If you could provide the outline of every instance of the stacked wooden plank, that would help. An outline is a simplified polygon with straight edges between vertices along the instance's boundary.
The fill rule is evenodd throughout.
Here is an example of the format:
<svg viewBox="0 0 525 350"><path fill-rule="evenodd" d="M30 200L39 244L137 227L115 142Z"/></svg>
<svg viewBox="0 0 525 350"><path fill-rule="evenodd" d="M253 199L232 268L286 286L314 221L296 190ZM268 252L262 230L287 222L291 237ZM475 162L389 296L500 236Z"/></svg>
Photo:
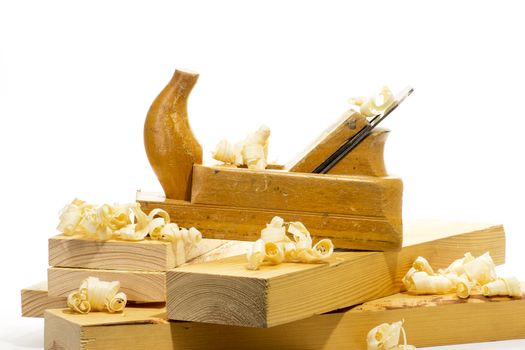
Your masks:
<svg viewBox="0 0 525 350"><path fill-rule="evenodd" d="M147 239L135 242L114 240L99 241L76 236L67 236L59 235L49 239L49 250L48 289L49 296L56 297L66 297L73 291L77 290L80 284L85 278L92 276L107 281L119 281L121 285L121 291L125 292L129 300L133 302L164 302L166 298L166 272L175 267L218 247L227 242L223 240L209 239L203 239L201 243L195 246L181 242L173 243Z"/></svg>
<svg viewBox="0 0 525 350"><path fill-rule="evenodd" d="M525 337L525 299L495 298L489 299L475 294L467 301L459 299L454 295L428 296L414 296L400 293L343 310L314 316L303 320L265 329L235 326L228 326L194 322L167 321L164 308L128 308L123 316L106 314L74 315L62 309L47 310L45 317L45 349L111 349L115 350L144 349L170 350L175 349L330 349L366 349L366 333L378 324L405 319L404 326L409 336L410 343L420 347L521 338Z"/></svg>
<svg viewBox="0 0 525 350"><path fill-rule="evenodd" d="M419 346L439 345L524 337L525 331L520 325L525 321L525 298L485 298L478 294L464 302L452 295L438 296L415 296L397 292L401 290L400 280L414 258L420 255L427 256L435 267L443 267L468 251L478 255L488 250L497 264L504 263L506 239L501 225L446 224L434 223L405 224L405 244L399 252L363 252L351 251L337 252L329 263L312 265L284 264L277 267L263 266L260 271L246 271L244 256L224 257L240 253L246 246L234 242L226 244L183 265L167 271L167 306L155 305L147 307L132 304L121 314L94 313L87 315L75 315L65 309L50 309L45 312L45 348L90 349L113 349L152 348L161 349L244 348L335 349L340 348L365 349L366 333L377 324L403 319L412 344ZM460 332L455 332L453 324L470 322L473 326ZM42 299L53 296L40 293ZM513 322L503 322L511 317Z"/></svg>
<svg viewBox="0 0 525 350"><path fill-rule="evenodd" d="M336 252L327 264L285 264L274 266L264 266L258 271L246 270L244 256L234 257L204 264L195 264L168 271L167 281L167 309L169 319L254 327L272 327L397 293L402 289L401 279L418 255L425 256L437 268L443 268L469 250L475 256L489 250L496 261L502 262L504 258L504 239L502 226L484 226L486 225L431 223L405 224L404 248L398 252Z"/></svg>
<svg viewBox="0 0 525 350"><path fill-rule="evenodd" d="M105 280L118 280L121 284L121 290L126 291L130 305L147 303L164 305L166 296L165 289L165 277L168 270L177 266L193 263L199 263L228 256L241 254L245 251L247 246L245 242L228 241L209 239L203 239L198 246L181 244L174 246L170 243L150 240L134 242L113 240L105 241L98 241L77 237L68 237L59 235L49 239L49 263L52 267L48 269L48 281L39 283L21 290L22 316L27 317L43 317L45 309L66 307L66 297L72 291L77 290L82 280L87 277L92 276Z"/></svg>
<svg viewBox="0 0 525 350"><path fill-rule="evenodd" d="M21 290L21 309L23 317L43 317L45 309L62 308L67 307L66 298L64 297L54 297L48 296L47 286L47 282L41 282Z"/></svg>

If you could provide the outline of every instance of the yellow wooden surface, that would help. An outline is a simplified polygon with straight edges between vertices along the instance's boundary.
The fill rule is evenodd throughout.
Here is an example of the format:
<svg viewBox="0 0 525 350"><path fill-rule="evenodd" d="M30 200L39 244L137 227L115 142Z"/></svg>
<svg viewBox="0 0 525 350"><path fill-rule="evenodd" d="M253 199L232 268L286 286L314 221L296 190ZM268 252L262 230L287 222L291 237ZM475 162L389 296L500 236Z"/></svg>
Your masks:
<svg viewBox="0 0 525 350"><path fill-rule="evenodd" d="M246 208L217 205L194 204L184 201L165 199L163 196L139 191L137 195L137 200L141 205L144 211L148 212L155 208L161 208L167 211L174 222L186 227L193 226L198 227L206 238L253 241L259 238L261 229L275 216L279 216L288 221L300 221L304 223L315 239L330 238L337 247L351 249L388 251L389 250L397 250L401 247L402 237L402 226L401 217L364 217L326 213L316 213L287 210Z"/></svg>
<svg viewBox="0 0 525 350"><path fill-rule="evenodd" d="M57 350L104 349L156 349L157 342L168 344L170 340L169 324L165 319L164 308L139 308L126 307L123 313L117 313L113 314L100 312L93 312L86 315L76 314L68 309L45 310L45 320L44 349ZM160 347L157 349L168 349L168 347ZM94 330L101 330L93 335ZM163 326L167 331L162 332Z"/></svg>
<svg viewBox="0 0 525 350"><path fill-rule="evenodd" d="M312 174L265 170L265 171L246 169L215 167L194 165L191 203L217 205L231 207L243 207L261 209L273 209L349 215L364 217L378 217L396 220L401 220L402 183L400 178L386 177L355 176Z"/></svg>
<svg viewBox="0 0 525 350"><path fill-rule="evenodd" d="M358 113L353 111L347 111L343 115L334 125L320 135L318 139L304 151L286 165L286 169L292 172L300 172L311 173L318 166L336 151L349 139L364 127L368 123L366 119ZM376 129L345 157L338 162L327 174L367 175L372 176L386 176L387 174L383 156L384 152L384 145L389 132L387 129Z"/></svg>
<svg viewBox="0 0 525 350"><path fill-rule="evenodd" d="M153 102L148 112L144 126L144 141L146 153L153 169L168 198L189 200L190 196L192 167L194 163L202 164L202 148L192 132L187 115L187 101L190 93L198 78L198 73L177 69L170 81Z"/></svg>
<svg viewBox="0 0 525 350"><path fill-rule="evenodd" d="M119 281L121 285L120 290L126 293L128 300L140 302L165 302L166 294L165 284L166 280L166 272L135 271L115 270L86 269L80 268L70 268L50 267L48 270L48 291L50 296L66 297L72 292L77 290L83 280L90 276L99 278L104 281Z"/></svg>
<svg viewBox="0 0 525 350"><path fill-rule="evenodd" d="M21 309L23 317L43 317L45 309L64 308L67 306L66 299L65 297L49 297L47 290L47 282L42 282L21 290Z"/></svg>
<svg viewBox="0 0 525 350"><path fill-rule="evenodd" d="M366 137L363 141L346 156L337 163L333 168L328 171L328 174L369 175L370 176L387 176L388 174L384 159L384 149L387 138L390 132L388 129L378 128L372 131L370 135Z"/></svg>
<svg viewBox="0 0 525 350"><path fill-rule="evenodd" d="M162 242L157 240L129 241L115 240L99 241L77 236L69 236L59 235L49 239L49 265L57 267L70 267L143 271L165 271L175 267L216 248L227 242L222 240L204 239L197 245L183 244L180 248L170 242Z"/></svg>
<svg viewBox="0 0 525 350"><path fill-rule="evenodd" d="M366 350L366 335L370 329L384 322L389 323L403 319L409 343L419 347L512 339L525 337L525 298L496 297L488 299L477 294L466 300L461 300L452 295L415 296L400 293L388 297L368 302L352 308L315 316L304 320L265 329L230 326L191 322L166 322L162 309L149 309L133 310L126 307L125 316L108 314L72 315L68 310L47 310L45 317L45 349L109 349L120 350L141 349L176 350L205 349L344 349Z"/></svg>
<svg viewBox="0 0 525 350"><path fill-rule="evenodd" d="M27 317L43 317L45 309L56 308L62 308L66 307L66 297L59 297L49 296L47 282L42 282L21 290L21 300L22 316ZM216 248L196 257L193 259L183 264L186 265L205 262L242 254L244 254L250 243L239 241L230 241L217 247ZM128 305L133 305L133 301L129 300ZM58 292L64 293L62 290ZM148 305L152 305L150 302Z"/></svg>
<svg viewBox="0 0 525 350"><path fill-rule="evenodd" d="M426 257L435 268L445 267L455 259L462 257L465 252L469 251L476 255L489 251L497 263L503 263L505 254L505 241L503 227L499 225L465 224L410 224L405 234L408 244L399 252L336 252L327 264L307 264L287 263L276 266L263 266L257 271L246 270L246 256L234 257L206 263L183 266L167 272L167 306L169 319L255 327L271 327L305 318L399 292L402 288L401 279L418 255Z"/></svg>

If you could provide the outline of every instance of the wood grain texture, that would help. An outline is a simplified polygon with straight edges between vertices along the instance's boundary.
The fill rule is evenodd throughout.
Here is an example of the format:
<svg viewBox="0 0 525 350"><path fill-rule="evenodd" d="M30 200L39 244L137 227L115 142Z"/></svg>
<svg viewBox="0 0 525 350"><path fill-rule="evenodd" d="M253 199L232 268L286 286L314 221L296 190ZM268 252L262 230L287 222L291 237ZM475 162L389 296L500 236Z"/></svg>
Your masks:
<svg viewBox="0 0 525 350"><path fill-rule="evenodd" d="M252 244L252 242L240 241L228 241L228 242L220 246L185 263L180 266L182 266L213 261L221 259L245 254L247 250Z"/></svg>
<svg viewBox="0 0 525 350"><path fill-rule="evenodd" d="M354 176L337 176L318 174L293 173L282 171L258 170L214 167L194 165L191 203L197 204L216 205L231 207L241 207L261 209L273 209L349 215L364 217L377 217L401 221L402 182L400 178L386 177Z"/></svg>
<svg viewBox="0 0 525 350"><path fill-rule="evenodd" d="M67 308L66 297L54 297L48 295L47 280L21 290L21 305L23 317L43 317L45 310L55 308ZM229 241L214 248L184 263L184 265L206 262L219 259L237 255L244 254L250 243L239 241ZM134 305L132 300L127 305ZM150 307L151 303L147 305Z"/></svg>
<svg viewBox="0 0 525 350"><path fill-rule="evenodd" d="M67 307L66 298L64 297L49 297L47 290L47 282L41 282L39 283L21 290L21 309L23 317L43 317L45 309L63 308Z"/></svg>
<svg viewBox="0 0 525 350"><path fill-rule="evenodd" d="M67 309L46 310L45 315L44 348L51 350L111 349L169 349L165 347L170 341L170 326L166 320L163 308L139 308L127 307L123 313L112 314L101 312L94 312L86 315L76 314ZM165 346L158 347L159 343Z"/></svg>
<svg viewBox="0 0 525 350"><path fill-rule="evenodd" d="M336 123L327 130L321 134L319 138L307 149L286 165L286 168L291 172L301 172L310 173L359 131L368 123L367 119L357 112L353 111L347 111L343 115ZM373 176L386 176L387 174L384 162L384 145L389 131L385 129L376 129L351 152L330 170L328 174L366 175Z"/></svg>
<svg viewBox="0 0 525 350"><path fill-rule="evenodd" d="M104 281L119 281L121 285L120 291L126 293L128 300L139 302L164 302L166 298L166 272L134 271L70 268L50 267L48 270L48 292L50 296L62 297L66 297L72 292L78 290L81 282L88 277L97 277Z"/></svg>
<svg viewBox="0 0 525 350"><path fill-rule="evenodd" d="M195 137L190 126L187 113L187 101L190 93L198 78L198 73L177 69L170 81L153 102L146 117L144 128L144 139L145 149L150 163L168 198L189 200L191 188L191 176L193 164L202 164L202 148Z"/></svg>
<svg viewBox="0 0 525 350"><path fill-rule="evenodd" d="M142 271L166 271L214 249L227 242L223 240L204 239L196 246L182 243L177 245L170 242L164 242L156 240L131 241L113 240L101 241L89 239L78 236L69 236L59 235L49 239L49 265L57 267L69 267Z"/></svg>
<svg viewBox="0 0 525 350"><path fill-rule="evenodd" d="M167 272L167 310L170 319L252 327L270 327L298 320L399 292L402 288L401 279L418 255L426 257L435 268L445 267L468 251L476 255L489 251L497 264L504 262L505 240L503 226L494 225L430 223L410 225L405 230L407 242L401 252L336 252L327 264L299 264L287 263L276 266L263 266L257 271L246 270L246 256L234 257L206 263L180 267Z"/></svg>
<svg viewBox="0 0 525 350"><path fill-rule="evenodd" d="M365 303L356 307L316 316L303 320L271 328L262 329L191 322L166 322L161 310L141 311L142 315L127 309L134 318L127 320L108 314L99 315L96 319L82 318L60 310L47 310L45 317L45 339L46 349L97 349L127 350L132 349L184 350L199 349L289 349L293 350L316 349L344 349L365 350L367 331L380 324L404 319L409 343L418 347L525 338L525 299L500 297L489 299L476 295L466 300L459 300L454 295L434 296L414 296L401 293L392 296Z"/></svg>
<svg viewBox="0 0 525 350"><path fill-rule="evenodd" d="M25 300L23 294L22 304L24 308L24 299L26 304L25 308L25 312L23 311L22 317L28 317L43 318L45 310L50 309L57 309L55 308L67 309L67 297L55 297L49 296L47 288L47 282L41 282L40 284L25 288L21 291L26 293ZM126 307L131 308L141 307L148 308L164 308L166 303L162 302L148 303L130 301L128 300Z"/></svg>
<svg viewBox="0 0 525 350"><path fill-rule="evenodd" d="M193 226L198 227L205 237L210 238L236 240L253 241L259 238L261 229L275 216L279 216L288 221L300 221L304 223L315 239L330 238L337 247L350 249L391 251L400 249L402 242L402 222L394 217L388 219L384 217L363 217L335 214L323 212L319 213L303 212L288 210L243 208L214 205L192 204L186 201L170 200L158 195L137 191L137 200L146 213L157 207L166 210L174 222L186 227Z"/></svg>
<svg viewBox="0 0 525 350"><path fill-rule="evenodd" d="M355 148L336 164L333 168L329 170L327 174L338 175L336 174L347 175L364 175L380 177L388 176L388 174L384 159L384 150L385 144L390 133L389 129L381 128L376 128Z"/></svg>

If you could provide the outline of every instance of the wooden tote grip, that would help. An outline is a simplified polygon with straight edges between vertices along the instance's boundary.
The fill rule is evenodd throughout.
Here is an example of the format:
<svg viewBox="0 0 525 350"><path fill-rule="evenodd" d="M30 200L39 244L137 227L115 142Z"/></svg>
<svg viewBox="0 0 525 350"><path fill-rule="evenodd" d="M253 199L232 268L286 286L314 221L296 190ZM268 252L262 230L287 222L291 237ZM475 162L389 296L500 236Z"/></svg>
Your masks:
<svg viewBox="0 0 525 350"><path fill-rule="evenodd" d="M198 78L198 73L177 69L171 80L152 103L147 115L144 128L144 143L148 159L164 191L167 198L189 200L191 196L191 181L193 164L202 164L202 148L192 132L187 115L187 101L190 93Z"/></svg>

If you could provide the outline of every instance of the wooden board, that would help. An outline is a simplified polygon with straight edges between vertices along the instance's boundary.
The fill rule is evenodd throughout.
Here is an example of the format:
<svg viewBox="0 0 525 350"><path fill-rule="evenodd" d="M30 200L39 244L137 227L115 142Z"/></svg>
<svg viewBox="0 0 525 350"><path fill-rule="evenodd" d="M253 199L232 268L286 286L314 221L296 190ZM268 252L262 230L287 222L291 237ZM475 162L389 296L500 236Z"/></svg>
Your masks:
<svg viewBox="0 0 525 350"><path fill-rule="evenodd" d="M445 267L455 259L462 257L464 253L469 251L477 255L489 250L496 263L503 263L505 254L505 239L503 227L499 225L425 222L407 225L405 233L405 247L399 252L336 252L327 264L299 264L287 263L276 266L264 266L258 271L246 270L246 256L234 257L206 263L180 267L167 272L167 306L169 319L254 327L271 327L305 318L399 292L402 288L401 279L417 256L421 255L427 258L434 268Z"/></svg>
<svg viewBox="0 0 525 350"><path fill-rule="evenodd" d="M85 315L76 314L68 309L54 309L45 311L44 349L52 350L108 349L116 350L120 349L124 350L139 349L171 349L171 336L170 325L165 319L165 308L127 308L123 312L114 314L98 312Z"/></svg>
<svg viewBox="0 0 525 350"><path fill-rule="evenodd" d="M49 296L48 291L47 282L42 282L21 290L21 300L22 316L27 317L43 317L45 309L56 308L66 308L66 298ZM250 242L232 241L228 241L227 243L223 244L216 248L185 263L184 265L206 262L219 259L246 253L249 243ZM128 305L133 305L133 301L129 301Z"/></svg>
<svg viewBox="0 0 525 350"><path fill-rule="evenodd" d="M44 317L44 313L46 309L67 308L67 297L55 297L49 296L47 288L47 282L45 281L38 284L22 289L22 317L33 317L40 318ZM127 307L145 307L149 308L154 307L164 307L166 303L148 303L128 301Z"/></svg>
<svg viewBox="0 0 525 350"><path fill-rule="evenodd" d="M47 282L41 282L39 283L21 290L21 309L23 317L43 317L45 309L63 308L67 307L66 298L64 297L52 297L48 296L47 287Z"/></svg>
<svg viewBox="0 0 525 350"><path fill-rule="evenodd" d="M214 249L227 242L223 240L209 239L204 239L196 246L181 243L177 245L170 242L165 242L147 239L142 241L127 241L115 240L99 241L76 236L69 236L59 235L49 239L49 265L57 267L68 267L144 271L166 271Z"/></svg>
<svg viewBox="0 0 525 350"><path fill-rule="evenodd" d="M293 173L284 171L256 170L195 165L193 173L192 192L191 202L195 204L220 205L220 206L286 210L339 214L366 217L378 217L401 221L402 182L400 178L388 177L354 176Z"/></svg>
<svg viewBox="0 0 525 350"><path fill-rule="evenodd" d="M336 123L327 130L321 134L319 138L307 149L286 165L286 169L292 172L299 172L312 173L317 167L337 150L349 139L362 129L368 123L365 117L354 111L347 111L343 115ZM327 174L367 175L370 176L386 176L387 174L383 156L384 152L384 145L389 132L387 129L380 129L376 129L345 157L336 164Z"/></svg>
<svg viewBox="0 0 525 350"><path fill-rule="evenodd" d="M183 201L166 199L161 195L138 191L136 197L142 208L147 213L155 208L162 208L168 212L173 221L183 226L195 226L202 232L204 237L210 238L236 240L253 241L259 238L261 229L275 216L281 216L287 221L302 221L316 239L330 238L337 247L351 249L388 251L400 249L402 241L402 222L393 218L379 217L363 217L334 214L324 212L318 213L271 209L259 209L235 207L229 207L218 205L193 204Z"/></svg>
<svg viewBox="0 0 525 350"><path fill-rule="evenodd" d="M454 295L436 296L411 296L404 293L366 303L350 309L316 316L303 320L267 329L259 329L191 322L166 322L161 309L126 309L125 316L105 314L90 314L85 317L60 310L47 310L45 317L45 349L112 349L116 350L143 349L169 350L174 349L298 349L343 349L366 350L366 334L372 328L384 322L392 322L404 319L409 343L418 347L525 338L525 298L512 299L501 297L489 299L476 295L467 300L458 300Z"/></svg>
<svg viewBox="0 0 525 350"><path fill-rule="evenodd" d="M166 299L166 272L136 271L87 269L77 268L70 268L50 267L48 270L48 291L50 296L62 297L66 297L72 292L78 290L81 282L88 277L93 276L105 281L119 281L121 285L120 290L126 293L128 300L139 302L164 302Z"/></svg>

